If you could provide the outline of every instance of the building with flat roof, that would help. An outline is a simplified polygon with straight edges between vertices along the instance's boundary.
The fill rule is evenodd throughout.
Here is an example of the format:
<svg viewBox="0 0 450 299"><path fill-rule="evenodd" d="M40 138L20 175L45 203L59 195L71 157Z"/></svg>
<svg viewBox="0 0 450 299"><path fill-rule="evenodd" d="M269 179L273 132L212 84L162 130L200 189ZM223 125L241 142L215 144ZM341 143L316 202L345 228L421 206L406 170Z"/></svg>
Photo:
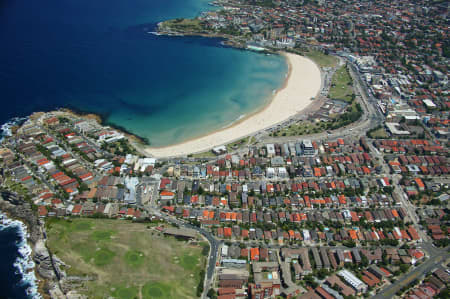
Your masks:
<svg viewBox="0 0 450 299"><path fill-rule="evenodd" d="M359 293L365 293L367 290L367 285L364 283L354 275L354 274L347 270L342 270L337 273L340 277L341 277L353 288Z"/></svg>
<svg viewBox="0 0 450 299"><path fill-rule="evenodd" d="M227 152L227 150L226 146L222 145L223 146L214 147L212 150L213 153L217 155L223 154Z"/></svg>
<svg viewBox="0 0 450 299"><path fill-rule="evenodd" d="M266 145L267 151L267 156L270 157L276 156L275 155L275 149L274 144L268 144Z"/></svg>
<svg viewBox="0 0 450 299"><path fill-rule="evenodd" d="M400 124L391 122L386 122L385 124L389 131L394 135L408 135L411 133L408 131L402 130L397 128L397 126L400 126Z"/></svg>
<svg viewBox="0 0 450 299"><path fill-rule="evenodd" d="M246 260L234 259L223 259L222 261L222 265L226 267L244 268L246 267Z"/></svg>
<svg viewBox="0 0 450 299"><path fill-rule="evenodd" d="M277 296L281 294L280 290L281 288L281 281L280 276L278 271L274 271L270 272L260 272L254 274L254 279L255 283L249 284L249 288L250 294L249 298L255 299L258 298L266 298L273 297Z"/></svg>
<svg viewBox="0 0 450 299"><path fill-rule="evenodd" d="M302 143L302 151L303 155L315 155L315 149L313 145L312 144L311 140L303 140Z"/></svg>

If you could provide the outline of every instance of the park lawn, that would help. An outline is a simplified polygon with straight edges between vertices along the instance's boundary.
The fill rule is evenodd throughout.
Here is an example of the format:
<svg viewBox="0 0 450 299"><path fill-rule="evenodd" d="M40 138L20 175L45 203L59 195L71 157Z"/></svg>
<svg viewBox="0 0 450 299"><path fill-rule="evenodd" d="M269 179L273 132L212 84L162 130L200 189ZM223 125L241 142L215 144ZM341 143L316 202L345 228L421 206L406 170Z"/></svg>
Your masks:
<svg viewBox="0 0 450 299"><path fill-rule="evenodd" d="M389 136L385 128L380 128L376 130L369 133L369 137L372 138L388 138Z"/></svg>
<svg viewBox="0 0 450 299"><path fill-rule="evenodd" d="M85 276L94 277L94 280L83 282L82 287L76 290L90 298L163 298L195 298L197 287L200 281L200 271L205 268L206 259L202 254L202 247L161 235L152 229L148 228L148 224L141 224L123 220L83 218L74 218L69 220L55 219L47 220L47 244L51 251L67 265L65 269L68 275Z"/></svg>
<svg viewBox="0 0 450 299"><path fill-rule="evenodd" d="M243 146L254 144L255 142L252 136L249 136L236 141L226 145L227 151L231 152L238 149ZM207 158L218 157L211 151L207 151L205 152L193 154L188 155L188 157L199 158Z"/></svg>
<svg viewBox="0 0 450 299"><path fill-rule="evenodd" d="M213 158L217 156L211 151L205 151L207 152L203 152L189 155L188 157L199 158Z"/></svg>
<svg viewBox="0 0 450 299"><path fill-rule="evenodd" d="M306 52L303 54L312 60L321 67L334 67L336 66L338 62L338 58L335 58L337 57L331 55L327 55L319 51L314 50L310 50Z"/></svg>
<svg viewBox="0 0 450 299"><path fill-rule="evenodd" d="M298 122L290 125L285 127L285 128L279 130L272 135L274 136L298 136L319 133L324 131L329 128L328 127L327 122L318 122L304 121L300 121Z"/></svg>
<svg viewBox="0 0 450 299"><path fill-rule="evenodd" d="M352 102L353 98L353 84L352 79L348 71L346 66L344 65L337 70L333 76L331 86L329 93L329 97L332 99L336 99L343 100L347 102Z"/></svg>
<svg viewBox="0 0 450 299"><path fill-rule="evenodd" d="M252 136L248 136L234 142L227 144L226 147L229 152L233 151L243 146L247 146L247 144L251 144L254 143L253 138Z"/></svg>
<svg viewBox="0 0 450 299"><path fill-rule="evenodd" d="M196 32L201 31L204 29L202 25L200 20L195 18L196 19L176 19L165 21L163 22L163 26L164 28L168 28L172 30L180 30L186 32L190 31L192 32Z"/></svg>

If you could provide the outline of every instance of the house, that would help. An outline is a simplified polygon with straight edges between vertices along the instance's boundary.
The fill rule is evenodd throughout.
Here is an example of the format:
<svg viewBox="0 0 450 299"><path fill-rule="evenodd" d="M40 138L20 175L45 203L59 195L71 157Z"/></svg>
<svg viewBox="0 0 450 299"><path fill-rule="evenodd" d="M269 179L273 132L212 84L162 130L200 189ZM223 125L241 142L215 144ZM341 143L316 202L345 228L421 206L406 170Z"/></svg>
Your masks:
<svg viewBox="0 0 450 299"><path fill-rule="evenodd" d="M77 204L77 205L74 206L71 212L71 214L75 216L79 216L81 213L82 209L82 205Z"/></svg>
<svg viewBox="0 0 450 299"><path fill-rule="evenodd" d="M45 207L47 206L40 206L39 205L38 210L39 217L43 218L47 216L48 212L47 208Z"/></svg>
<svg viewBox="0 0 450 299"><path fill-rule="evenodd" d="M333 288L336 287L339 289L340 289L340 293L345 296L352 296L356 295L356 291L352 288L346 284L335 274L333 274L326 279L325 283L329 285L329 286Z"/></svg>
<svg viewBox="0 0 450 299"><path fill-rule="evenodd" d="M161 200L171 200L175 197L175 193L172 193L174 192L164 190L163 192L162 190L160 194Z"/></svg>

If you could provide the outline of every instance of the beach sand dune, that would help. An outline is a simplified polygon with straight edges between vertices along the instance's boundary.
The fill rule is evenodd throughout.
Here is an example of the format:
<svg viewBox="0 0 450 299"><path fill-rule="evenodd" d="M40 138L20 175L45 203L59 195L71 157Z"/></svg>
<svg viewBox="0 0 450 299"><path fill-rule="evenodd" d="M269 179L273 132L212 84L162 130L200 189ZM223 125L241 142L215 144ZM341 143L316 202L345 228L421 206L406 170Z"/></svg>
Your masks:
<svg viewBox="0 0 450 299"><path fill-rule="evenodd" d="M189 154L206 151L217 146L229 143L267 128L279 123L300 112L312 103L311 99L317 96L321 87L321 75L319 67L310 59L294 54L284 53L289 65L289 73L283 88L276 92L271 102L264 108L244 118L228 127L201 137L186 141L182 143L164 147L146 147L144 150L145 153L154 157L166 157L185 156Z"/></svg>

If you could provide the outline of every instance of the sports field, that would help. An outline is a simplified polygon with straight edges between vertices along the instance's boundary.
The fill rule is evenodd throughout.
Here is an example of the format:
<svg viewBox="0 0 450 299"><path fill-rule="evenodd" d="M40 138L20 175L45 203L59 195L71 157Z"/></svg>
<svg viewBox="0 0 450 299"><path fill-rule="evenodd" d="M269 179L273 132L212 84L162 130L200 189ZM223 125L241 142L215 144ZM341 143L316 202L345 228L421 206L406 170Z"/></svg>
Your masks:
<svg viewBox="0 0 450 299"><path fill-rule="evenodd" d="M204 268L206 259L202 254L202 247L161 235L154 230L147 224L140 224L122 220L75 218L70 220L51 220L47 222L48 247L64 262L68 265L65 270L69 276L73 275L94 277L94 280L84 282L77 290L91 298L152 298L196 298L196 290L200 280L200 271Z"/></svg>

